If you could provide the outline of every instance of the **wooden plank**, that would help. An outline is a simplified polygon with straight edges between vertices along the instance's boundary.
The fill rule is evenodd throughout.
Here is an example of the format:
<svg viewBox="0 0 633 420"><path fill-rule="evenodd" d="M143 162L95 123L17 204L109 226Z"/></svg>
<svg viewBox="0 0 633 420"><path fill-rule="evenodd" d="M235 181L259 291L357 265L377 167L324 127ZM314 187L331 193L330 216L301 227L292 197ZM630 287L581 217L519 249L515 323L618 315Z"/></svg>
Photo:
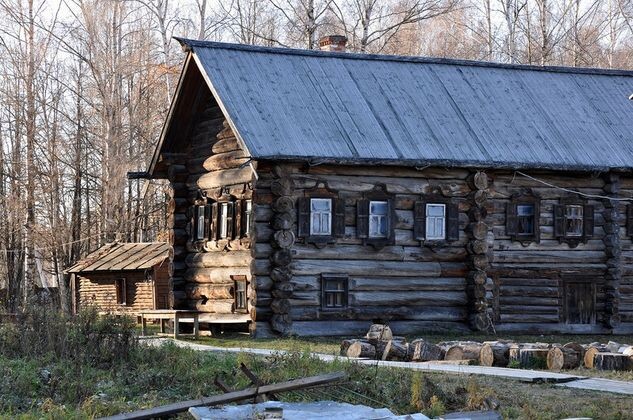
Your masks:
<svg viewBox="0 0 633 420"><path fill-rule="evenodd" d="M103 418L103 420L141 420L172 415L183 412L192 407L203 406L210 406L235 402L255 397L260 394L285 392L327 384L343 380L347 378L346 374L342 372L338 372L328 374L304 378L268 385L249 388L242 390L214 396L180 402L159 407L131 412Z"/></svg>

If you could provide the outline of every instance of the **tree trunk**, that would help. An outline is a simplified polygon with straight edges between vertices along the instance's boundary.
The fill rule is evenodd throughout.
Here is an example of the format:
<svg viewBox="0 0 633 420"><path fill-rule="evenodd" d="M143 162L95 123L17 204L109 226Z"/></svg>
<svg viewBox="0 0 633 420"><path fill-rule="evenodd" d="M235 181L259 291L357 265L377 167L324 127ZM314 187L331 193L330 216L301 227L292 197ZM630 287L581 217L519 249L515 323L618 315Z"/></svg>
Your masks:
<svg viewBox="0 0 633 420"><path fill-rule="evenodd" d="M563 369L573 369L577 368L580 364L581 359L580 358L578 352L570 348L566 348L564 347L560 348L556 347L549 350L547 356L547 369L555 371L559 371Z"/></svg>
<svg viewBox="0 0 633 420"><path fill-rule="evenodd" d="M618 353L604 352L600 352L595 354L594 361L594 367L599 370L611 370L620 371L629 370L633 367L632 362L630 357L623 354Z"/></svg>
<svg viewBox="0 0 633 420"><path fill-rule="evenodd" d="M583 358L585 368L594 368L595 355L598 353L604 353L608 352L607 346L590 346L586 351Z"/></svg>
<svg viewBox="0 0 633 420"><path fill-rule="evenodd" d="M481 349L480 353L479 362L481 366L487 366L506 367L509 362L509 355L510 345L505 343L492 342L494 343L485 343Z"/></svg>
<svg viewBox="0 0 633 420"><path fill-rule="evenodd" d="M526 368L539 369L543 369L547 367L547 358L549 351L548 349L530 348L524 348L519 351L519 362L521 367Z"/></svg>
<svg viewBox="0 0 633 420"><path fill-rule="evenodd" d="M348 357L359 358L365 358L376 359L376 347L369 343L361 340L356 340L348 347L344 355Z"/></svg>
<svg viewBox="0 0 633 420"><path fill-rule="evenodd" d="M438 360L443 360L445 354L443 349L438 346L426 341L422 339L418 339L413 341L409 345L409 350L407 359L411 361L420 362Z"/></svg>

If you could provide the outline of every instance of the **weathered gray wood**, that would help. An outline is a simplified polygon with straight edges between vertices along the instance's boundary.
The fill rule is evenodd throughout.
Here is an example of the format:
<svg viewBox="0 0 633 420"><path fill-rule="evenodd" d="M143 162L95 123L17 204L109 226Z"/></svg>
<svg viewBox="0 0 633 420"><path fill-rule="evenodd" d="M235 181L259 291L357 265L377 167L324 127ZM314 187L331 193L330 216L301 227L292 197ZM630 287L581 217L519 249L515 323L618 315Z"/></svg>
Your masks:
<svg viewBox="0 0 633 420"><path fill-rule="evenodd" d="M258 386L220 395L192 400L184 401L159 407L121 414L104 418L104 420L139 420L155 418L167 416L183 412L192 407L203 406L212 406L250 399L258 395L272 393L278 393L313 387L343 380L346 378L346 374L342 372L337 372L316 376L303 378L274 384Z"/></svg>
<svg viewBox="0 0 633 420"><path fill-rule="evenodd" d="M391 329L389 326L381 324L372 324L369 329L365 337L371 342L388 341L393 339L393 334Z"/></svg>
<svg viewBox="0 0 633 420"><path fill-rule="evenodd" d="M620 353L604 352L600 352L595 354L594 361L594 368L601 370L614 370L618 371L631 370L633 367L633 363L630 357Z"/></svg>
<svg viewBox="0 0 633 420"><path fill-rule="evenodd" d="M425 291L407 291L403 292L397 291L379 291L375 292L358 292L350 293L349 298L351 304L360 306L365 305L387 306L400 305L420 305L424 304L429 305L447 306L456 305L465 305L467 302L467 297L465 292Z"/></svg>
<svg viewBox="0 0 633 420"><path fill-rule="evenodd" d="M292 272L298 275L302 275L319 274L325 272L344 272L351 276L363 276L369 273L378 276L401 276L418 277L422 276L433 277L439 277L442 273L440 264L435 262L405 262L383 261L362 261L314 260L295 260L291 265ZM267 271L265 267L257 266L257 273L263 272Z"/></svg>
<svg viewBox="0 0 633 420"><path fill-rule="evenodd" d="M519 352L519 362L521 367L526 368L546 368L547 364L547 357L550 349L534 348L521 348Z"/></svg>

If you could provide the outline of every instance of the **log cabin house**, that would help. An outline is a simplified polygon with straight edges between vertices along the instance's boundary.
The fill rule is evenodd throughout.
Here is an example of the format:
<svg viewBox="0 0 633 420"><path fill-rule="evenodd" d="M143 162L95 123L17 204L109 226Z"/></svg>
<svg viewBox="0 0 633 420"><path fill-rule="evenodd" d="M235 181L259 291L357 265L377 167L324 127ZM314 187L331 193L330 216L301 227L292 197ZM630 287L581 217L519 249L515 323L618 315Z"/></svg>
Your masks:
<svg viewBox="0 0 633 420"><path fill-rule="evenodd" d="M146 178L169 180L173 194L170 204L174 271L170 285L173 306L201 311L201 322L248 322L253 334L343 335L364 332L371 321L387 321L398 335L423 331L469 330L545 333L632 333L633 327L633 134L632 71L528 66L429 58L343 53L344 37L326 37L320 43L327 52L271 48L179 39L187 56L177 90Z"/></svg>
<svg viewBox="0 0 633 420"><path fill-rule="evenodd" d="M102 312L123 313L134 315L143 310L169 309L169 276L170 246L165 243L120 243L114 242L102 246L65 271L71 276L71 287L73 299L73 309L75 313L80 309L92 305Z"/></svg>

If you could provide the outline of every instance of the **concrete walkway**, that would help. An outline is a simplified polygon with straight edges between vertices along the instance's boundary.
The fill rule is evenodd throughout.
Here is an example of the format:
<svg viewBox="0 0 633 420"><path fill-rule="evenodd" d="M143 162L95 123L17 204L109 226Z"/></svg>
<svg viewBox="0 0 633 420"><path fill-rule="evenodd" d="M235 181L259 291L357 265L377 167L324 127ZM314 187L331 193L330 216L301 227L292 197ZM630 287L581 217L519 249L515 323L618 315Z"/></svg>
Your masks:
<svg viewBox="0 0 633 420"><path fill-rule="evenodd" d="M612 380L599 378L590 378L546 371L467 365L448 364L433 362L412 362L380 361L365 359L349 358L318 353L312 353L313 356L325 361L329 361L345 359L362 364L374 366L393 367L432 372L441 372L457 374L471 374L501 377L533 383L553 383L557 386L579 389L633 395L633 382ZM169 338L147 338L143 340L149 345L158 346L167 341L171 341L178 346L199 351L238 353L246 353L265 356L288 352L281 350L276 350L249 348L232 348L209 346L186 341L180 341Z"/></svg>

